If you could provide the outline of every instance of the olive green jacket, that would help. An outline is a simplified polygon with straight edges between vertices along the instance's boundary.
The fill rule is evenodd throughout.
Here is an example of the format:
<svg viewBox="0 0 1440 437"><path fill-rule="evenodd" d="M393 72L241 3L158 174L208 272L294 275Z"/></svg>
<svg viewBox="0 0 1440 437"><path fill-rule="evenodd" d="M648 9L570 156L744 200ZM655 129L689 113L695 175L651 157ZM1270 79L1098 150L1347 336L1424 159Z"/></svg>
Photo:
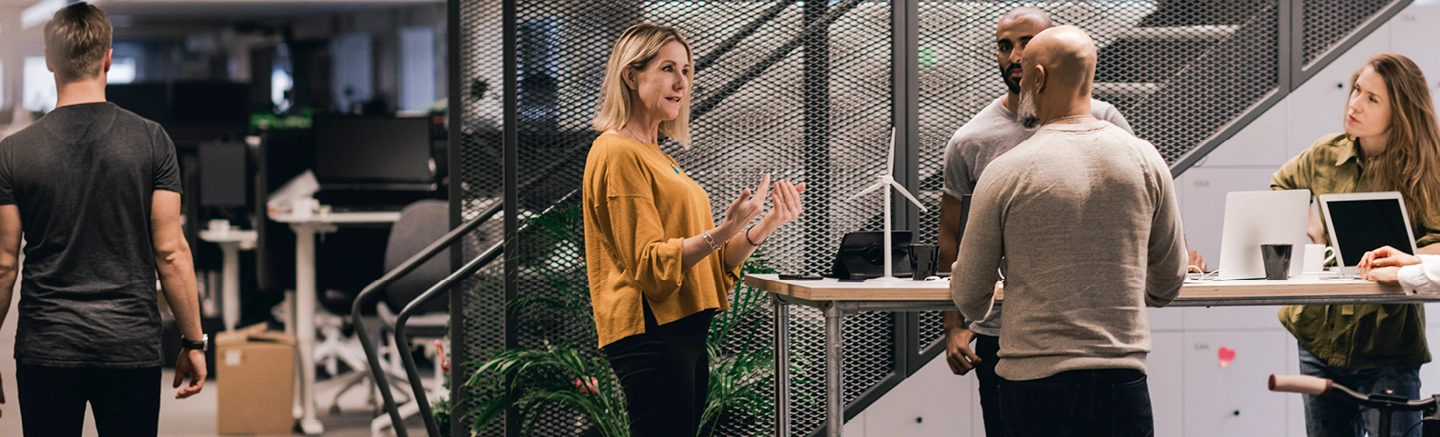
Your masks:
<svg viewBox="0 0 1440 437"><path fill-rule="evenodd" d="M1392 365L1421 365L1431 360L1425 337L1424 306L1417 304L1340 304L1331 305L1285 306L1278 315L1281 322L1294 336L1300 345L1333 367L1350 370L1360 370ZM1276 190L1295 189L1309 189L1313 195L1372 191L1370 180L1364 176L1365 164L1356 150L1357 145L1342 133L1323 137L1306 150L1289 161L1272 176L1271 188ZM1435 217L1415 217L1415 210L1411 209L1411 220L1417 238L1416 247L1422 247L1440 241L1440 228Z"/></svg>

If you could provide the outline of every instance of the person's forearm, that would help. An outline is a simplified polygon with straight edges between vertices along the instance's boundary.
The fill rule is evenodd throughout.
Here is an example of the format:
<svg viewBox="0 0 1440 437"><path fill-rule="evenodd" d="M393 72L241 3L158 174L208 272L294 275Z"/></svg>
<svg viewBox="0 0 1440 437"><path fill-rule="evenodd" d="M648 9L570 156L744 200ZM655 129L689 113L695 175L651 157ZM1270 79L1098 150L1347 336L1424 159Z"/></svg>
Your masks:
<svg viewBox="0 0 1440 437"><path fill-rule="evenodd" d="M763 244L778 227L761 220L759 224L738 233L727 241L725 255L725 265L727 269L732 269L741 265L758 249L759 244ZM751 244L752 241L757 244Z"/></svg>
<svg viewBox="0 0 1440 437"><path fill-rule="evenodd" d="M199 341L204 333L201 327L195 274L190 250L185 246L183 249L168 254L156 256L157 271L160 277L162 290L184 338L193 341Z"/></svg>
<svg viewBox="0 0 1440 437"><path fill-rule="evenodd" d="M966 329L967 327L964 322L964 318L961 312L957 310L950 311L942 311L942 327L944 332L952 332L953 330Z"/></svg>
<svg viewBox="0 0 1440 437"><path fill-rule="evenodd" d="M685 269L692 267L715 251L705 239L703 233L685 239L682 243L682 262ZM738 225L723 221L720 225L708 231L711 239L717 245L723 246L726 241L732 240L739 232Z"/></svg>
<svg viewBox="0 0 1440 437"><path fill-rule="evenodd" d="M938 228L937 243L939 249L937 271L942 272L951 272L953 264L958 257L959 244L960 222L965 219L959 215L963 207L960 200L956 200L948 194L943 194L941 198L940 221Z"/></svg>
<svg viewBox="0 0 1440 437"><path fill-rule="evenodd" d="M3 327L7 317L9 309L12 304L13 298L13 293L18 275L18 265L10 265L8 266L0 266L0 327Z"/></svg>

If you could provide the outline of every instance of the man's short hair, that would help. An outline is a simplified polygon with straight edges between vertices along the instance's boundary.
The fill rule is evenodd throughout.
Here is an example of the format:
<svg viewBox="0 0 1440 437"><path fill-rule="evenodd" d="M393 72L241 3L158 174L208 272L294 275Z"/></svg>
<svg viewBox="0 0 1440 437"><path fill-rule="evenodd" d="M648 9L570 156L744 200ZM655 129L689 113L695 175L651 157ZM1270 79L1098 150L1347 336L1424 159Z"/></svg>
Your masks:
<svg viewBox="0 0 1440 437"><path fill-rule="evenodd" d="M113 29L106 13L97 7L85 2L80 2L65 7L56 12L44 27L45 52L60 81L74 81L102 74L104 58L111 48Z"/></svg>

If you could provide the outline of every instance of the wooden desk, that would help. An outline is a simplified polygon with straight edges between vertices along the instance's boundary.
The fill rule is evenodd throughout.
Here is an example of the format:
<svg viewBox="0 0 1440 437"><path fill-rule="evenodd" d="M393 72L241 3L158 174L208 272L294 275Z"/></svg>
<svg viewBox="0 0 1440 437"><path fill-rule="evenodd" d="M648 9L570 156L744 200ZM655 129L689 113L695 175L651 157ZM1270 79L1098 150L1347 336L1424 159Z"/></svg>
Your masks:
<svg viewBox="0 0 1440 437"><path fill-rule="evenodd" d="M957 310L950 297L948 279L933 281L916 281L910 280L849 282L828 278L820 280L780 280L775 274L750 274L744 278L745 285L771 292L774 314L777 363L789 363L787 304L799 304L822 309L825 319L826 436L839 437L843 432L843 350L842 325L845 314L860 311L930 311ZM1419 303L1440 301L1440 296L1408 296L1400 287L1386 286L1357 279L1332 279L1314 275L1303 275L1284 281L1250 280L1221 281L1211 280L1186 282L1177 298L1170 306L1241 306L1352 303ZM777 436L789 437L789 372L776 372L776 410Z"/></svg>

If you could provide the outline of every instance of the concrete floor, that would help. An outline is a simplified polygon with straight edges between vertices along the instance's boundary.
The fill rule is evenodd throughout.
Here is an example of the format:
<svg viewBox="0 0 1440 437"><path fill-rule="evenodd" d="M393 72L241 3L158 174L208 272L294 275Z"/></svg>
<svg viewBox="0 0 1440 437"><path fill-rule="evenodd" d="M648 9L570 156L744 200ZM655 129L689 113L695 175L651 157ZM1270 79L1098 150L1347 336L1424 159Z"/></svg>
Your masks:
<svg viewBox="0 0 1440 437"><path fill-rule="evenodd" d="M207 382L205 389L197 395L185 400L176 400L168 383L174 374L172 369L166 369L162 378L162 396L159 432L160 436L187 437L216 436L217 401L213 379ZM325 425L327 436L361 437L370 436L369 424L373 409L368 406L365 391L357 389L351 390L340 400L341 414L333 415L328 413L334 394L333 390L326 391L323 382L317 396L319 418ZM22 436L22 428L15 388L15 362L13 358L13 350L17 317L15 305L18 301L18 291L0 333L0 378L6 403L0 406L0 436ZM424 425L417 417L406 421L411 435L425 435ZM97 436L91 417L87 413L84 437Z"/></svg>

